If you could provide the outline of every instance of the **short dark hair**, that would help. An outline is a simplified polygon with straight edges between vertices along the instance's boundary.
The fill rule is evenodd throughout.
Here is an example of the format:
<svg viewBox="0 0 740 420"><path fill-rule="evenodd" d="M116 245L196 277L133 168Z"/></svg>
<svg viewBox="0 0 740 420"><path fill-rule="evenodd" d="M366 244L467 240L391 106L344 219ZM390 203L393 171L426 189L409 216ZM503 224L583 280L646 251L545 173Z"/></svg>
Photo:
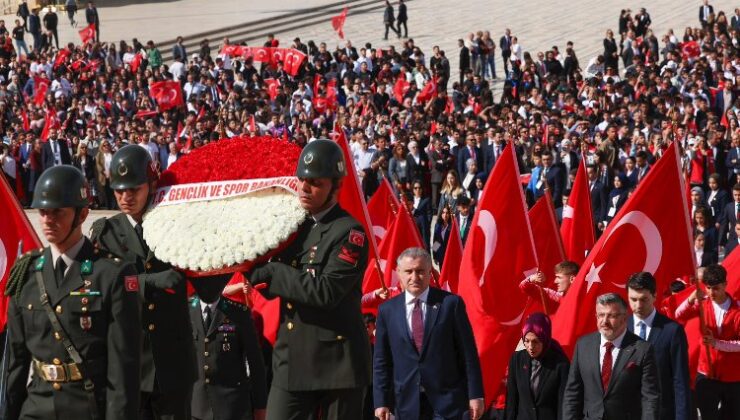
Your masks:
<svg viewBox="0 0 740 420"><path fill-rule="evenodd" d="M740 191L740 182L739 184L735 184L732 189L734 191Z"/></svg>
<svg viewBox="0 0 740 420"><path fill-rule="evenodd" d="M724 283L728 282L726 278L727 274L726 269L722 266L718 264L710 264L704 268L703 277L702 282L706 285L711 286L715 286Z"/></svg>
<svg viewBox="0 0 740 420"><path fill-rule="evenodd" d="M631 275L630 276L627 283L627 288L638 291L644 290L648 290L652 295L656 295L656 280L654 276L649 272L638 272Z"/></svg>

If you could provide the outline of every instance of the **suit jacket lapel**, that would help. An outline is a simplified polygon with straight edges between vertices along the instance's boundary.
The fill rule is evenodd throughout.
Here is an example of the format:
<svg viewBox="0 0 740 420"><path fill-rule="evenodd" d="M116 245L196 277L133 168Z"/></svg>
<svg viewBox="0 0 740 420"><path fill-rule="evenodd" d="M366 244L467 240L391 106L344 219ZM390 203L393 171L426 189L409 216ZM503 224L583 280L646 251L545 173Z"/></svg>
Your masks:
<svg viewBox="0 0 740 420"><path fill-rule="evenodd" d="M225 317L225 314L221 311L220 306L220 301L213 305L213 312L211 322L207 331L206 336L210 336L217 332L217 329Z"/></svg>
<svg viewBox="0 0 740 420"><path fill-rule="evenodd" d="M145 260L147 254L142 245L142 239L138 238L137 234L127 217L123 213L118 221L122 228L117 230L119 237L120 243L129 248L130 251L134 253L143 260Z"/></svg>
<svg viewBox="0 0 740 420"><path fill-rule="evenodd" d="M614 385L616 378L621 372L626 364L633 354L635 350L635 344L638 338L633 334L627 333L622 341L622 345L613 368L608 387L607 392L611 391Z"/></svg>
<svg viewBox="0 0 740 420"><path fill-rule="evenodd" d="M436 289L430 287L427 297L426 312L426 317L424 325L424 335L422 348L420 356L423 357L425 353L429 339L430 339L431 331L436 322L438 317L440 304L442 296L438 293Z"/></svg>
<svg viewBox="0 0 740 420"><path fill-rule="evenodd" d="M54 270L54 265L53 259L50 248L46 248L44 252L44 257L45 261L43 267L43 277L44 283L49 300L52 305L57 302L57 298L59 295L57 288L56 280Z"/></svg>
<svg viewBox="0 0 740 420"><path fill-rule="evenodd" d="M411 350L412 351L417 352L412 338L412 333L408 324L406 313L406 308L405 293L402 292L401 294L394 303L398 306L396 310L392 312L396 313L396 318L397 328L404 333L401 333L403 341L407 343Z"/></svg>
<svg viewBox="0 0 740 420"><path fill-rule="evenodd" d="M190 308L192 325L198 337L195 338L201 337L205 337L205 332L203 324L203 316L202 312L199 298L196 297L193 301Z"/></svg>
<svg viewBox="0 0 740 420"><path fill-rule="evenodd" d="M600 333L596 332L591 337L593 343L590 347L595 349L595 354L588 351L588 354L593 354L593 361L595 365L593 369L594 377L594 382L602 392L602 395L604 395L601 377L601 357L600 353L601 339Z"/></svg>

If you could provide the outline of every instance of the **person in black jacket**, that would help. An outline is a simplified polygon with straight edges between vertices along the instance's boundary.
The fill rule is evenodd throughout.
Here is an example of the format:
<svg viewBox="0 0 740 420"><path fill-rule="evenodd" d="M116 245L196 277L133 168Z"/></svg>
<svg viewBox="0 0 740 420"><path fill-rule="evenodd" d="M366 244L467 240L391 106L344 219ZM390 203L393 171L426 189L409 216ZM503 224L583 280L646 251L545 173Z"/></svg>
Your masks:
<svg viewBox="0 0 740 420"><path fill-rule="evenodd" d="M407 11L407 7L404 2L404 0L399 0L397 20L397 27L399 35L401 31L401 26L403 26L404 30L403 38L408 38L408 31L407 24L408 18Z"/></svg>
<svg viewBox="0 0 740 420"><path fill-rule="evenodd" d="M465 73L470 69L470 53L469 49L465 45L463 39L458 39L458 45L460 48L459 64L460 82L461 85L464 81Z"/></svg>
<svg viewBox="0 0 740 420"><path fill-rule="evenodd" d="M27 20L30 14L29 8L27 2L27 0L23 0L23 2L19 4L17 11L16 16L21 17L23 20L23 26L26 31L28 31Z"/></svg>
<svg viewBox="0 0 740 420"><path fill-rule="evenodd" d="M43 23L46 30L52 34L55 44L56 48L59 49L58 32L58 16L53 9L49 9L49 12L44 15L43 19Z"/></svg>
<svg viewBox="0 0 740 420"><path fill-rule="evenodd" d="M100 28L99 17L97 9L93 1L87 3L87 7L85 11L86 19L88 25L95 24L95 30L96 34L95 41L99 43L100 37Z"/></svg>
<svg viewBox="0 0 740 420"><path fill-rule="evenodd" d="M536 312L530 315L526 320L522 329L522 337L525 349L513 354L509 363L507 383L505 420L556 420L561 418L561 403L568 377L569 367L569 362L558 342L551 337L551 322L548 316L543 313Z"/></svg>

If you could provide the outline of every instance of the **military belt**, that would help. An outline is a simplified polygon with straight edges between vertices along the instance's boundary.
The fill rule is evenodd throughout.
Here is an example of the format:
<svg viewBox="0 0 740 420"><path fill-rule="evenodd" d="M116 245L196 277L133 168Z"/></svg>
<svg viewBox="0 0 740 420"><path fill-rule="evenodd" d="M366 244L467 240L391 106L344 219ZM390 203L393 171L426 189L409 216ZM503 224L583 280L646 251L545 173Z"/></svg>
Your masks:
<svg viewBox="0 0 740 420"><path fill-rule="evenodd" d="M62 364L48 364L35 359L34 358L33 363L34 373L47 382L53 383L57 382L61 383L81 381L83 378L78 366L76 363Z"/></svg>

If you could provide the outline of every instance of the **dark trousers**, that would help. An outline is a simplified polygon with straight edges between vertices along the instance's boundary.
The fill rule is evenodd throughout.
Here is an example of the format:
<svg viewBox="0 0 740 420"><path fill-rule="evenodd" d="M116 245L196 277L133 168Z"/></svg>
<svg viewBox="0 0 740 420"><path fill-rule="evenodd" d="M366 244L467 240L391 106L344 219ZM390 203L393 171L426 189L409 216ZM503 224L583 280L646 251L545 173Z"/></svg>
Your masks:
<svg viewBox="0 0 740 420"><path fill-rule="evenodd" d="M407 21L405 20L401 21L398 21L397 26L398 32L400 36L401 28L402 25L404 29L404 31L403 37L408 37L408 34Z"/></svg>
<svg viewBox="0 0 740 420"><path fill-rule="evenodd" d="M450 418L446 418L441 416L435 412L430 402L425 393L420 393L420 405L419 420L458 420L469 419L469 412L466 411L462 416L458 417Z"/></svg>
<svg viewBox="0 0 740 420"><path fill-rule="evenodd" d="M399 30L394 27L393 23L386 22L385 25L385 32L384 39L386 39L387 41L389 30L390 29L398 35L399 38L400 36L400 34Z"/></svg>
<svg viewBox="0 0 740 420"><path fill-rule="evenodd" d="M508 78L509 70L509 59L511 55L511 51L507 51L502 51L502 57L504 68L505 73L503 77Z"/></svg>
<svg viewBox="0 0 740 420"><path fill-rule="evenodd" d="M273 385L270 390L267 405L267 420L304 420L310 418L316 420L331 420L362 419L363 403L365 387L358 388L316 391L287 391Z"/></svg>
<svg viewBox="0 0 740 420"><path fill-rule="evenodd" d="M152 393L146 392L142 392L141 397L140 420L191 420L190 405L191 396L165 395L158 388L155 382L155 389Z"/></svg>
<svg viewBox="0 0 740 420"><path fill-rule="evenodd" d="M57 28L52 28L54 29L49 29L53 37L56 48L57 49L59 49L58 32Z"/></svg>
<svg viewBox="0 0 740 420"><path fill-rule="evenodd" d="M696 389L697 403L702 419L703 420L732 420L740 419L740 382L724 382L708 378L702 374L698 374L696 381Z"/></svg>

